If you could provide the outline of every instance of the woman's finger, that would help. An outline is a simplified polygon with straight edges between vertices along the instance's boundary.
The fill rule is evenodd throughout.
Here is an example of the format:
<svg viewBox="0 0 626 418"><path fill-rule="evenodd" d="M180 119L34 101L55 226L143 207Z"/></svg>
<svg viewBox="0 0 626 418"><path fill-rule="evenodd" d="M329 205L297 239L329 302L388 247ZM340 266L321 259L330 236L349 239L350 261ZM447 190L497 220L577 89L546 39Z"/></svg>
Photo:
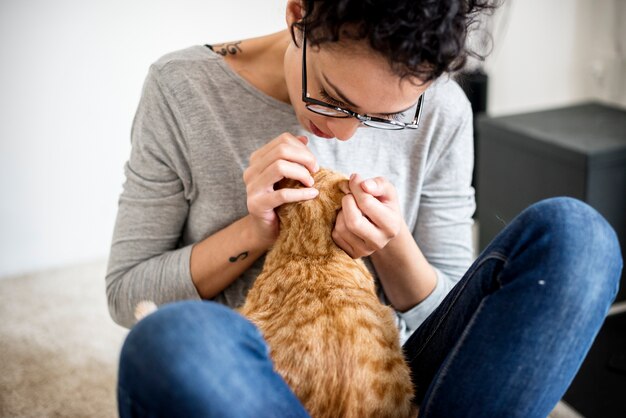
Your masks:
<svg viewBox="0 0 626 418"><path fill-rule="evenodd" d="M363 214L387 239L393 236L397 233L399 217L398 213L379 199L386 199L391 204L395 203L396 195L395 188L387 181L380 177L374 179L362 180L358 174L351 177L350 188L358 207ZM379 197L374 197L369 191L377 193Z"/></svg>
<svg viewBox="0 0 626 418"><path fill-rule="evenodd" d="M380 230L366 218L358 206L354 195L350 194L343 197L342 202L342 209L344 221L347 231L359 239L364 244L359 246L367 250L376 250L380 248L383 242L387 241Z"/></svg>
<svg viewBox="0 0 626 418"><path fill-rule="evenodd" d="M340 238L352 249L351 257L356 258L365 256L370 254L376 250L376 245L370 241L369 237L363 238L352 231L351 230L347 223L345 209L342 209L338 215L335 230Z"/></svg>
<svg viewBox="0 0 626 418"><path fill-rule="evenodd" d="M306 146L307 141L305 137L296 137L290 134L285 133L275 139L260 149L253 153L250 159L249 173L244 173L244 181L248 182L250 178L256 176L276 161L281 160L290 161L301 165L307 168L310 173L316 172L319 168L315 157L312 153Z"/></svg>
<svg viewBox="0 0 626 418"><path fill-rule="evenodd" d="M283 204L313 199L318 196L319 192L316 188L310 188L290 189L286 188L284 189L276 190L269 193L264 193L259 195L252 199L252 203L253 207L260 211L272 210Z"/></svg>
<svg viewBox="0 0 626 418"><path fill-rule="evenodd" d="M307 187L312 187L314 183L313 177L310 174L307 169L299 164L282 160L278 160L268 167L248 184L247 185L247 190L248 194L253 194L259 192L269 192L274 190L274 184L285 178L292 179L298 181Z"/></svg>

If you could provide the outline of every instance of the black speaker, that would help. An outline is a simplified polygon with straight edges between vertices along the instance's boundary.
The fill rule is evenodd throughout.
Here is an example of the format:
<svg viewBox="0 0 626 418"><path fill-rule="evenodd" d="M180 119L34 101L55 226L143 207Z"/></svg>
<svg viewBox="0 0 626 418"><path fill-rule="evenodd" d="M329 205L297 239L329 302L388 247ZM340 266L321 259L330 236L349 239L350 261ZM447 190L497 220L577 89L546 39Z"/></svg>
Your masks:
<svg viewBox="0 0 626 418"><path fill-rule="evenodd" d="M461 87L470 101L474 117L473 121L474 141L474 156L475 162L473 171L472 184L478 198L479 190L479 186L477 180L477 169L479 157L477 143L478 145L477 117L483 114L487 111L488 97L488 75L480 69L472 71L467 71L456 74L455 79ZM478 212L479 208L477 208L473 218L478 218Z"/></svg>
<svg viewBox="0 0 626 418"><path fill-rule="evenodd" d="M622 254L626 254L626 110L592 101L566 107L521 114L496 117L479 116L478 124L479 134L478 149L480 157L478 165L479 192L478 197L480 250L484 249L504 226L525 208L542 199L557 196L570 196L586 202L600 212L614 228L621 244ZM623 272L617 301L626 301L626 272Z"/></svg>
<svg viewBox="0 0 626 418"><path fill-rule="evenodd" d="M626 417L626 402L624 398L626 394L626 312L607 317L592 347L572 384L564 396L565 401L586 418L621 418Z"/></svg>
<svg viewBox="0 0 626 418"><path fill-rule="evenodd" d="M487 112L488 77L486 73L479 69L469 72L462 72L457 74L455 78L467 96L471 104L474 115Z"/></svg>

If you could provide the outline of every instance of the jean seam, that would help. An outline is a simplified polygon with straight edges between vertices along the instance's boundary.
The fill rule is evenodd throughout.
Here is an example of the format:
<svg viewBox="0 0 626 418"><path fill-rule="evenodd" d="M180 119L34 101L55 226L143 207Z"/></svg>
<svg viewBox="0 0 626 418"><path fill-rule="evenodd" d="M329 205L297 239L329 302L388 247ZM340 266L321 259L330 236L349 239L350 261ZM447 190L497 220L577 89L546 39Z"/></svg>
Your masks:
<svg viewBox="0 0 626 418"><path fill-rule="evenodd" d="M455 299L449 305L444 314L440 316L438 323L434 326L432 331L424 341L418 351L417 349L409 361L414 361L417 356L421 354L421 353L428 344L432 338L439 329L442 323L449 314L451 310L456 303L462 292L462 290L455 295ZM478 269L483 266L486 261L494 259L502 261L507 264L508 258L500 252L495 251L484 257L477 263L473 267L467 274L471 279ZM502 286L498 276L496 279L500 287ZM463 284L463 289L467 286L469 279Z"/></svg>

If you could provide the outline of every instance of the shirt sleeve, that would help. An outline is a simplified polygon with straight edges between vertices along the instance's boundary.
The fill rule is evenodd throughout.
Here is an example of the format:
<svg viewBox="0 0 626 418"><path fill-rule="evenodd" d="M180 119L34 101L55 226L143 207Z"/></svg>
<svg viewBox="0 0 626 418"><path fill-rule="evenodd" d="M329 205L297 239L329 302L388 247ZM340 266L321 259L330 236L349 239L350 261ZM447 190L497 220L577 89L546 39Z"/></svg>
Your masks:
<svg viewBox="0 0 626 418"><path fill-rule="evenodd" d="M434 267L437 277L437 283L435 289L425 299L415 306L407 311L403 312L396 311L396 324L399 330L401 344L403 345L424 320L434 311L454 285L454 282L444 277L442 272L438 269Z"/></svg>
<svg viewBox="0 0 626 418"><path fill-rule="evenodd" d="M124 168L126 178L120 198L110 251L106 276L106 289L110 314L114 321L122 326L129 327L135 323L134 310L138 302L146 299L159 305L170 301L200 298L191 278L189 262L191 253L191 245L179 249L180 238L189 210L188 193L191 185L186 146L184 125L179 116L174 98L160 82L158 69L152 65L143 86L141 97L131 130L131 155Z"/></svg>
<svg viewBox="0 0 626 418"><path fill-rule="evenodd" d="M425 257L434 268L437 276L437 285L430 295L410 310L397 313L402 342L408 338L441 302L456 283L462 278L474 259L474 252L472 236L473 214L476 208L474 190L471 185L474 160L472 115L470 103L466 99L455 104L454 112L444 109L437 119L441 121L435 128L440 135L433 140L420 199L419 211L413 236Z"/></svg>

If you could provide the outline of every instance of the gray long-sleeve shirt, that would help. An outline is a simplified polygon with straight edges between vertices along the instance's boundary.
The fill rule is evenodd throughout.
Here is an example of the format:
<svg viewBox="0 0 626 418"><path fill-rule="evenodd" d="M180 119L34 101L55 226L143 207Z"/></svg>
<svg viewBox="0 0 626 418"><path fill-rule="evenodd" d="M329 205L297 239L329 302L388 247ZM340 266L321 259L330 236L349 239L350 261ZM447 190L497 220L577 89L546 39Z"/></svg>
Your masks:
<svg viewBox="0 0 626 418"><path fill-rule="evenodd" d="M192 245L215 233L247 214L246 191L242 176L251 153L285 131L310 138L309 146L321 166L349 174L356 171L364 177L384 176L397 188L403 216L419 247L436 271L438 279L435 291L413 308L396 316L403 343L468 269L473 257L471 230L475 201L471 181L473 162L472 109L458 84L445 77L434 83L426 92L421 124L418 130L387 131L367 128L359 129L348 142L319 138L300 127L292 107L258 90L232 70L220 55L203 46L195 46L163 56L150 67L131 131L132 152L125 168L126 179L119 203L106 277L106 284L110 313L115 322L127 327L134 325L133 310L140 300L152 300L158 305L172 301L200 298L190 276L190 258ZM241 305L249 288L262 269L263 256L213 300L234 307ZM377 275L368 258L365 264ZM386 302L380 286L381 301Z"/></svg>

